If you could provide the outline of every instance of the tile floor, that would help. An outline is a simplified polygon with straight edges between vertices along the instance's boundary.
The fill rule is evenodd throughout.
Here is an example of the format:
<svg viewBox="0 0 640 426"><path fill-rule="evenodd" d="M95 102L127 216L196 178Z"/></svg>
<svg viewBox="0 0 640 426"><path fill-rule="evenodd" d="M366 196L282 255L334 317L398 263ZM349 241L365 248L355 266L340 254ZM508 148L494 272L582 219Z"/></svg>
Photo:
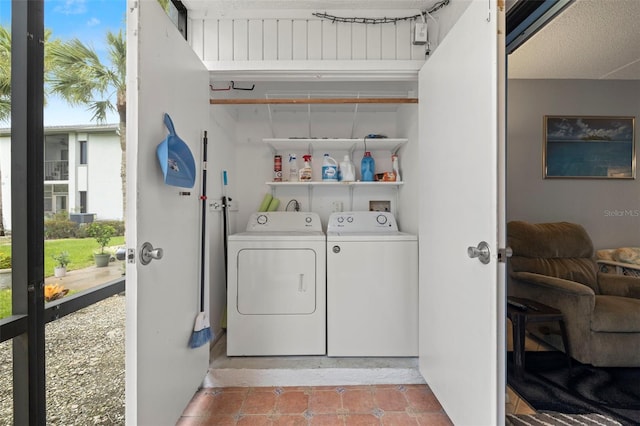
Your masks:
<svg viewBox="0 0 640 426"><path fill-rule="evenodd" d="M410 425L414 426L427 425L448 425L452 424L439 403L427 385L372 385L366 386L265 387L227 388L204 388L198 391L184 412L178 424L182 426L201 425L248 425L252 426L265 425L346 425Z"/></svg>
<svg viewBox="0 0 640 426"><path fill-rule="evenodd" d="M452 423L427 385L421 384L399 385L276 387L213 387L200 389L189 404L178 422L179 426L204 425L253 425L328 425L332 426L371 425L431 425L451 425ZM507 386L506 405L505 410L507 414L535 414L534 410ZM525 345L527 351L547 350L544 346L527 337ZM512 349L511 324L507 320L507 350Z"/></svg>

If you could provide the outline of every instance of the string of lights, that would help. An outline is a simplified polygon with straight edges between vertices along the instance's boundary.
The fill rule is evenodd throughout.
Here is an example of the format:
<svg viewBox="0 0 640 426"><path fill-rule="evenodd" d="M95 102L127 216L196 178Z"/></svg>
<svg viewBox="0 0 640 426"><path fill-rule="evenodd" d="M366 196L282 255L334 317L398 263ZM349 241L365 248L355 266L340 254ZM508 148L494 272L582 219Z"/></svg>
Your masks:
<svg viewBox="0 0 640 426"><path fill-rule="evenodd" d="M450 3L450 0L441 0L433 5L431 8L422 13L410 16L389 18L385 17L381 18L370 18L348 17L341 17L332 15L325 13L316 12L311 15L322 19L326 19L332 21L332 23L340 22L345 23L370 24L377 24L396 23L401 21L414 20L424 17L425 14L431 14L446 6Z"/></svg>

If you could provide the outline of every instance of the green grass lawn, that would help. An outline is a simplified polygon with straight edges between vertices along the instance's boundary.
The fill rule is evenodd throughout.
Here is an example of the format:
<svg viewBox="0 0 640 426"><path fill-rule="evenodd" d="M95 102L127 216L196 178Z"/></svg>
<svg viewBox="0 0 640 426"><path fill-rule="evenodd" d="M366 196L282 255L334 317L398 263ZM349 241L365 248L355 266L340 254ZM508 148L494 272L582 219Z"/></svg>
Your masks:
<svg viewBox="0 0 640 426"><path fill-rule="evenodd" d="M11 312L12 300L11 301L12 295L11 290L6 289L4 290L0 290L0 319L10 316Z"/></svg>
<svg viewBox="0 0 640 426"><path fill-rule="evenodd" d="M68 251L71 261L67 266L67 270L82 269L94 265L93 253L99 250L100 247L94 238L85 238L83 239L69 239L45 240L45 255L44 259L45 267L45 278L54 275L54 269L56 262L51 256L62 251ZM0 290L0 318L5 318L11 314L11 289ZM11 255L11 241L5 241L0 243L0 253L8 255ZM116 236L111 238L109 246L115 247L124 245L124 236Z"/></svg>
<svg viewBox="0 0 640 426"><path fill-rule="evenodd" d="M54 272L55 261L51 256L62 251L68 251L71 261L67 266L67 270L82 269L90 266L94 264L93 253L99 250L99 244L92 238L84 238L82 239L68 239L46 240L45 245L44 265L45 271L45 277L52 276ZM112 247L124 245L124 236L116 236L111 238L109 245ZM0 244L0 253L10 255L11 253L11 242Z"/></svg>

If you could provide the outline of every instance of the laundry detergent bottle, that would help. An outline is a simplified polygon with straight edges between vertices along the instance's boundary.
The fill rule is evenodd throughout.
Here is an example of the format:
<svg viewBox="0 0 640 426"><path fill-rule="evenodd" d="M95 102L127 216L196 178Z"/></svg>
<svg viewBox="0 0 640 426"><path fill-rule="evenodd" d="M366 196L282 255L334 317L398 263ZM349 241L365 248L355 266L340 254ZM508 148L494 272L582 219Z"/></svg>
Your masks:
<svg viewBox="0 0 640 426"><path fill-rule="evenodd" d="M328 153L325 153L324 156L322 168L322 181L334 182L338 182L338 164L334 158L330 157Z"/></svg>
<svg viewBox="0 0 640 426"><path fill-rule="evenodd" d="M365 151L364 156L361 162L361 173L362 177L361 180L365 182L370 182L374 181L375 167L375 162L369 151Z"/></svg>
<svg viewBox="0 0 640 426"><path fill-rule="evenodd" d="M344 182L351 182L355 181L355 165L351 160L348 154L344 156L342 163L341 161L339 167L340 180Z"/></svg>

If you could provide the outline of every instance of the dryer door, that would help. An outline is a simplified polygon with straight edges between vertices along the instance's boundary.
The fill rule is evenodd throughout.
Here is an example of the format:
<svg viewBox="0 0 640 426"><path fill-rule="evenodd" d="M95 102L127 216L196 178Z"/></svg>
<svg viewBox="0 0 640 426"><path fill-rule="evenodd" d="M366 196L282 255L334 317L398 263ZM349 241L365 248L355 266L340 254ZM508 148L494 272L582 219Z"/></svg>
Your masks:
<svg viewBox="0 0 640 426"><path fill-rule="evenodd" d="M241 250L238 255L237 309L240 314L247 315L292 314L312 314L316 308L316 254L314 250L308 249L272 249L250 248Z"/></svg>

